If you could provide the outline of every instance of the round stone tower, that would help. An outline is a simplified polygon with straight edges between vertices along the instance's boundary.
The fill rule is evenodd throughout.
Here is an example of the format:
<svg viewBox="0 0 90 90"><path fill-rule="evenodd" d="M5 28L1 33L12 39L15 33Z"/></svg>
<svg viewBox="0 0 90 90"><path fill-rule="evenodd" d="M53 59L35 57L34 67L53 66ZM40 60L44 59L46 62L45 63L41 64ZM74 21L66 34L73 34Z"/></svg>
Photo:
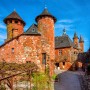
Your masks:
<svg viewBox="0 0 90 90"><path fill-rule="evenodd" d="M54 39L54 23L56 22L56 18L49 13L46 7L43 12L38 16L35 18L37 19L35 19L38 24L38 32L40 32L42 36L42 37L45 41L45 42L49 44L50 46L51 53L54 52L55 48L54 42L55 44ZM53 54L52 58L54 56Z"/></svg>
<svg viewBox="0 0 90 90"><path fill-rule="evenodd" d="M7 40L5 41L7 41L23 33L23 29L25 25L25 23L22 19L16 12L17 11L14 11L4 19L4 22L7 26Z"/></svg>
<svg viewBox="0 0 90 90"><path fill-rule="evenodd" d="M53 65L52 66L54 59L55 61L55 48L54 33L54 23L56 22L56 18L48 12L47 8L45 8L43 12L39 15L35 18L37 19L35 19L38 24L38 32L41 33L42 40L44 44L45 43L48 43L44 45L43 43L43 45L43 47L42 54L44 49L44 54L45 52L47 56L46 57L47 60L45 61L47 65L48 60L49 61L49 65L51 69Z"/></svg>

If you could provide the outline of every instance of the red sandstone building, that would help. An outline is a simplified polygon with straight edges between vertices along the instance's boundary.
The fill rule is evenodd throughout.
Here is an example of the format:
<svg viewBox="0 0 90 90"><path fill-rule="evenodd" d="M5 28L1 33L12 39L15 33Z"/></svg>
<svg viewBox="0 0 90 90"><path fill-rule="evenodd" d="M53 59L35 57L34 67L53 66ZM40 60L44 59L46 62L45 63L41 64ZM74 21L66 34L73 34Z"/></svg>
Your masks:
<svg viewBox="0 0 90 90"><path fill-rule="evenodd" d="M56 66L60 68L61 69L67 70L71 69L69 70L73 70L77 69L82 68L82 62L80 58L83 57L79 55L82 54L84 51L84 41L82 37L80 35L80 40L78 37L76 33L74 33L73 42L66 33L65 28L63 31L63 35L58 37L55 37L55 58Z"/></svg>
<svg viewBox="0 0 90 90"><path fill-rule="evenodd" d="M67 36L64 28L63 35L58 37L54 37L54 23L56 22L56 18L52 15L49 13L47 9L43 9L45 10L39 15L35 18L35 22L36 20L37 24L32 24L25 33L24 30L25 23L19 15L14 11L8 16L4 19L4 23L6 24L7 30L7 39L6 39L4 44L0 46L0 61L12 62L17 63L25 63L30 61L36 63L37 65L40 69L41 70L45 69L48 64L49 66L51 75L53 72L55 64L57 66L55 67L59 67L62 69L69 69L77 59L78 53L82 53L84 49L84 42L81 36L79 41L78 42L78 37L75 32L73 40L72 42L68 35Z"/></svg>

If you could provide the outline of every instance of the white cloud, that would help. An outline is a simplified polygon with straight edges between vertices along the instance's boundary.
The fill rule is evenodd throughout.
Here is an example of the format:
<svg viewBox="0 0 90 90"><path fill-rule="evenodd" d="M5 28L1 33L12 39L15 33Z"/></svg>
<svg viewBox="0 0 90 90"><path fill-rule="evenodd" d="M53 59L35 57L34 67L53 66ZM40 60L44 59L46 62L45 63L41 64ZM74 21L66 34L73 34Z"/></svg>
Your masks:
<svg viewBox="0 0 90 90"><path fill-rule="evenodd" d="M0 29L6 29L6 26L4 24L0 23Z"/></svg>
<svg viewBox="0 0 90 90"><path fill-rule="evenodd" d="M84 41L88 43L90 42L90 40L88 38L84 38Z"/></svg>
<svg viewBox="0 0 90 90"><path fill-rule="evenodd" d="M60 20L57 22L62 23L73 23L73 21L69 19L64 20L66 19L62 20Z"/></svg>
<svg viewBox="0 0 90 90"><path fill-rule="evenodd" d="M56 24L55 27L55 29L62 29L66 28L66 30L69 30L70 28L70 31L73 26L72 24L68 25L60 24Z"/></svg>
<svg viewBox="0 0 90 90"><path fill-rule="evenodd" d="M0 35L0 39L6 39L6 35Z"/></svg>
<svg viewBox="0 0 90 90"><path fill-rule="evenodd" d="M2 44L2 41L3 43L6 38L6 34L4 30L6 29L6 27L1 21L0 24L0 44Z"/></svg>
<svg viewBox="0 0 90 90"><path fill-rule="evenodd" d="M73 22L75 21L68 19L64 19L60 20L56 23L55 28L56 29L62 29L66 28L66 30L70 31L74 31L74 27Z"/></svg>

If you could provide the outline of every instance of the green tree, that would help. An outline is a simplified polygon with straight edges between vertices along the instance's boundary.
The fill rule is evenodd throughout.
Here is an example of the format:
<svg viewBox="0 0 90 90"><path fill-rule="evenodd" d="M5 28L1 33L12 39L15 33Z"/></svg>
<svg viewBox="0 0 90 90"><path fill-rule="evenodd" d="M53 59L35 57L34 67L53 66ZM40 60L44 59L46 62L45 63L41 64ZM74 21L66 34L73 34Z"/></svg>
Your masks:
<svg viewBox="0 0 90 90"><path fill-rule="evenodd" d="M51 86L49 82L50 79L49 78L47 75L47 74L39 72L35 73L33 73L32 77L33 75L33 83L34 85L33 90L50 90L50 86Z"/></svg>

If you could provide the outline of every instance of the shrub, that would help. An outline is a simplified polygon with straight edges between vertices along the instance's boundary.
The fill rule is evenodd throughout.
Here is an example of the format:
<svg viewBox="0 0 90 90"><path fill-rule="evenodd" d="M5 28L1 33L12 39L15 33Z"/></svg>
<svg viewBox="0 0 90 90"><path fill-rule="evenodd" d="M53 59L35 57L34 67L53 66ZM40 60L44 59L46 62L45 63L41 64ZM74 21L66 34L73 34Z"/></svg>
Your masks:
<svg viewBox="0 0 90 90"><path fill-rule="evenodd" d="M5 86L4 85L0 85L0 90L6 90Z"/></svg>
<svg viewBox="0 0 90 90"><path fill-rule="evenodd" d="M49 77L44 73L38 72L36 73L35 73L31 76L33 76L33 80L32 80L34 85L33 90L46 90L48 88L50 88ZM49 90L50 90L51 89L49 89Z"/></svg>
<svg viewBox="0 0 90 90"><path fill-rule="evenodd" d="M53 80L55 80L57 76L55 73L52 77Z"/></svg>

